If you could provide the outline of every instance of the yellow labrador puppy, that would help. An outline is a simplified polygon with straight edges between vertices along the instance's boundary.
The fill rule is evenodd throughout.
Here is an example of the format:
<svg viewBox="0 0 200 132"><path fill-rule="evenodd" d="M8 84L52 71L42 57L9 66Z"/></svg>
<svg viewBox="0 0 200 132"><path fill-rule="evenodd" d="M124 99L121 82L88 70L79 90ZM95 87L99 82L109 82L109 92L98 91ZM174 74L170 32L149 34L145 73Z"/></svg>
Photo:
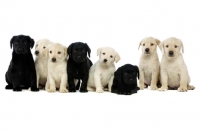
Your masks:
<svg viewBox="0 0 200 132"><path fill-rule="evenodd" d="M185 63L182 55L180 52L180 48L181 49L183 54L184 50L183 44L181 40L173 37L172 37L165 40L160 44L161 50L163 50L164 53L163 54L161 62L161 81L162 87L157 90L161 91L165 91L169 88L168 87L175 89L178 89L179 92L185 92L188 90L193 90L195 86L191 86L189 85L190 81L190 77L188 72L187 67Z"/></svg>
<svg viewBox="0 0 200 132"><path fill-rule="evenodd" d="M35 50L36 59L35 60L35 65L37 77L37 88L44 88L47 80L47 75L48 73L47 68L47 64L48 58L44 55L44 51L48 45L50 45L52 42L50 40L46 39L40 39L42 40L38 40L36 43Z"/></svg>
<svg viewBox="0 0 200 132"><path fill-rule="evenodd" d="M140 76L139 83L139 88L142 90L146 87L150 86L151 90L156 90L158 89L157 86L159 76L160 66L160 65L157 52L157 47L160 43L161 42L157 39L152 37L147 37L143 39L142 39L139 45L139 49L141 45L142 49L142 53L140 58L139 67L139 72Z"/></svg>
<svg viewBox="0 0 200 132"><path fill-rule="evenodd" d="M58 43L56 43L49 45L45 50L45 54L47 58L48 56L48 74L47 81L45 89L49 92L55 92L57 87L59 89L61 93L65 93L68 92L67 87L68 87L67 78L67 55L68 57L67 51L67 47L64 46Z"/></svg>
<svg viewBox="0 0 200 132"><path fill-rule="evenodd" d="M114 75L115 69L116 71L115 67L114 62L116 63L120 60L120 56L119 55L113 48L109 47L102 47L97 50L97 57L99 54L99 60L93 65L91 67L89 71L89 77L87 86L87 90L90 91L97 91L95 92L100 93L104 92L106 86L107 87L108 85L109 91L111 91L111 87L113 82Z"/></svg>

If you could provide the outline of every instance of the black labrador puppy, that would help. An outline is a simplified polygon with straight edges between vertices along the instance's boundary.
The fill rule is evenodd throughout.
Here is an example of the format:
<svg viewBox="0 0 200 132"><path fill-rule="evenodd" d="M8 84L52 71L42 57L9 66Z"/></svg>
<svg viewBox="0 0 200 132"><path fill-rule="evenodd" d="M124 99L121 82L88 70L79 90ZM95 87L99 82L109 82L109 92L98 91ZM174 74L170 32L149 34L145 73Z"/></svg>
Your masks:
<svg viewBox="0 0 200 132"><path fill-rule="evenodd" d="M139 89L137 85L137 76L139 80L139 70L137 66L134 66L130 64L126 64L122 66L117 69L114 74L113 84L111 88L111 92L114 93L120 94L129 95L133 93L137 93L137 89L138 91Z"/></svg>
<svg viewBox="0 0 200 132"><path fill-rule="evenodd" d="M89 47L86 43L79 42L75 42L75 43L70 44L67 51L69 56L67 66L68 80L69 88L69 92L76 92L76 90L79 90L80 80L82 80L81 86L80 88L80 92L88 92L87 89L87 85L89 74L89 70L92 65L92 64L91 60L87 57L87 53L90 58L90 55L91 51ZM75 86L74 79L78 79L79 80L77 86Z"/></svg>
<svg viewBox="0 0 200 132"><path fill-rule="evenodd" d="M13 45L13 47L12 58L9 66L5 76L7 84L9 84L4 88L9 89L13 89L13 91L20 91L23 89L27 89L30 87L31 87L31 91L38 91L38 89L36 86L36 73L35 66L32 54L30 48L33 48L34 44L34 40L28 36L23 35L19 35L17 36L13 36L10 41L11 50Z"/></svg>

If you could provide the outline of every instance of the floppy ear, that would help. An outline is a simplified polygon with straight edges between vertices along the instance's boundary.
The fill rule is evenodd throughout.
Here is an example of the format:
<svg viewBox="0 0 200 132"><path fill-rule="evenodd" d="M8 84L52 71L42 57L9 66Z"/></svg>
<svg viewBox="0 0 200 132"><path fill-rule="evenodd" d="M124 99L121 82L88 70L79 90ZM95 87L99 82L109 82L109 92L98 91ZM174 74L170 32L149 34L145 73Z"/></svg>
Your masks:
<svg viewBox="0 0 200 132"><path fill-rule="evenodd" d="M123 68L119 67L115 72L114 74L114 78L119 82L121 82L121 76L122 72L121 74L122 70L121 69Z"/></svg>
<svg viewBox="0 0 200 132"><path fill-rule="evenodd" d="M139 44L138 49L139 51L139 49L141 45L142 40Z"/></svg>
<svg viewBox="0 0 200 132"><path fill-rule="evenodd" d="M116 63L121 59L118 53L116 51L115 55L116 53L115 59L115 63Z"/></svg>
<svg viewBox="0 0 200 132"><path fill-rule="evenodd" d="M160 44L160 40L159 40L156 38L154 38L158 46Z"/></svg>
<svg viewBox="0 0 200 132"><path fill-rule="evenodd" d="M139 80L139 70L138 66L135 66L135 67L138 77Z"/></svg>
<svg viewBox="0 0 200 132"><path fill-rule="evenodd" d="M48 58L49 54L49 47L47 46L44 50L43 52L44 56Z"/></svg>
<svg viewBox="0 0 200 132"><path fill-rule="evenodd" d="M30 42L30 48L32 49L34 46L34 42L35 44L34 40L34 38L33 40L30 36L26 36L29 38Z"/></svg>
<svg viewBox="0 0 200 132"><path fill-rule="evenodd" d="M182 49L182 53L184 53L184 47L182 41L179 39L180 44Z"/></svg>
<svg viewBox="0 0 200 132"><path fill-rule="evenodd" d="M10 46L12 50L13 41L17 36L13 36L10 41Z"/></svg>
<svg viewBox="0 0 200 132"><path fill-rule="evenodd" d="M67 49L67 52L70 57L72 54L72 48L74 44L70 44Z"/></svg>
<svg viewBox="0 0 200 132"><path fill-rule="evenodd" d="M102 48L98 48L97 51L97 56L101 54L101 52Z"/></svg>
<svg viewBox="0 0 200 132"><path fill-rule="evenodd" d="M85 44L87 48L88 56L90 57L91 50L89 46L88 46L86 42Z"/></svg>
<svg viewBox="0 0 200 132"><path fill-rule="evenodd" d="M164 53L164 41L162 42L158 45L162 53L163 51Z"/></svg>
<svg viewBox="0 0 200 132"><path fill-rule="evenodd" d="M68 56L67 49L68 48L64 46L63 49L64 47L64 55L67 59Z"/></svg>

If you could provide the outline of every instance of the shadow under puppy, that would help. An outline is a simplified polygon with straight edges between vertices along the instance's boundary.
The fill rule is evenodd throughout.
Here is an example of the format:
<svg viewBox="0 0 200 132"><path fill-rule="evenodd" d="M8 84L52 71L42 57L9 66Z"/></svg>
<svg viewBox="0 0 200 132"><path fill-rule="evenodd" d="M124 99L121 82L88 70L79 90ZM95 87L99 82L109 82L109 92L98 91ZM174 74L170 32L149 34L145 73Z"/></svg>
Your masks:
<svg viewBox="0 0 200 132"><path fill-rule="evenodd" d="M130 64L126 64L122 66L117 69L114 74L113 85L112 83L111 92L114 93L128 95L135 93L137 93L137 89L138 91L139 89L137 85L137 76L139 80L139 70L137 66L134 66Z"/></svg>
<svg viewBox="0 0 200 132"><path fill-rule="evenodd" d="M91 60L87 57L87 53L90 58L90 55L91 51L89 47L86 43L78 42L74 42L76 43L73 43L68 46L68 51L67 49L69 56L67 66L68 80L69 88L69 92L76 92L76 90L79 90L80 80L82 80L82 83L80 87L80 92L88 92L87 89L87 84L89 76L89 70L92 65L92 64ZM78 79L79 81L79 82L75 88L75 84L74 80L75 80Z"/></svg>
<svg viewBox="0 0 200 132"><path fill-rule="evenodd" d="M6 76L6 82L9 84L4 88L9 89L13 89L13 91L20 91L23 89L27 89L30 87L31 87L31 91L38 91L37 87L36 86L36 73L35 66L32 54L30 48L33 48L34 44L34 40L31 37L23 35L19 35L17 36L13 36L11 40L10 39L10 43L11 49L13 45L13 47L12 58L8 69L5 76Z"/></svg>

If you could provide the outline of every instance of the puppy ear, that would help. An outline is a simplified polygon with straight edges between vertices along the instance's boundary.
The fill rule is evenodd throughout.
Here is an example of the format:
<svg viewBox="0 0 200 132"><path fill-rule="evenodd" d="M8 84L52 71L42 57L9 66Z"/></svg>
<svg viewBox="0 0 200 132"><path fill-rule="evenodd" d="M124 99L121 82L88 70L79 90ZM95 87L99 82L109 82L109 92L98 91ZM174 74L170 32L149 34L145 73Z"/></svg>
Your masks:
<svg viewBox="0 0 200 132"><path fill-rule="evenodd" d="M160 40L159 40L156 38L154 38L158 46L160 44Z"/></svg>
<svg viewBox="0 0 200 132"><path fill-rule="evenodd" d="M67 49L68 51L67 47L64 46L64 55L67 59L68 56Z"/></svg>
<svg viewBox="0 0 200 132"><path fill-rule="evenodd" d="M182 53L184 53L184 47L182 42L179 38L179 42L180 44L182 49Z"/></svg>
<svg viewBox="0 0 200 132"><path fill-rule="evenodd" d="M121 69L123 68L119 67L114 73L114 78L119 82L121 82L121 76L122 72L121 74L122 70Z"/></svg>
<svg viewBox="0 0 200 132"><path fill-rule="evenodd" d="M30 36L26 36L29 38L30 42L30 48L32 49L34 46L34 42L35 44L34 38L33 40Z"/></svg>
<svg viewBox="0 0 200 132"><path fill-rule="evenodd" d="M141 45L142 41L139 43L138 49L138 51Z"/></svg>
<svg viewBox="0 0 200 132"><path fill-rule="evenodd" d="M17 36L13 36L10 41L10 46L12 50L13 41Z"/></svg>
<svg viewBox="0 0 200 132"><path fill-rule="evenodd" d="M97 51L97 56L101 54L101 52L102 48L98 48Z"/></svg>
<svg viewBox="0 0 200 132"><path fill-rule="evenodd" d="M163 51L164 53L164 42L162 42L158 45L162 53Z"/></svg>
<svg viewBox="0 0 200 132"><path fill-rule="evenodd" d="M115 63L116 63L121 59L119 54L116 52L115 55L116 53L115 59Z"/></svg>
<svg viewBox="0 0 200 132"><path fill-rule="evenodd" d="M72 54L72 48L74 44L70 44L67 49L67 52L70 57Z"/></svg>
<svg viewBox="0 0 200 132"><path fill-rule="evenodd" d="M139 70L138 66L135 66L135 67L138 77L139 80Z"/></svg>
<svg viewBox="0 0 200 132"><path fill-rule="evenodd" d="M44 56L48 58L49 54L49 47L47 46L44 50L43 52Z"/></svg>
<svg viewBox="0 0 200 132"><path fill-rule="evenodd" d="M86 42L85 44L87 48L88 56L90 57L91 50L89 46L88 46Z"/></svg>

